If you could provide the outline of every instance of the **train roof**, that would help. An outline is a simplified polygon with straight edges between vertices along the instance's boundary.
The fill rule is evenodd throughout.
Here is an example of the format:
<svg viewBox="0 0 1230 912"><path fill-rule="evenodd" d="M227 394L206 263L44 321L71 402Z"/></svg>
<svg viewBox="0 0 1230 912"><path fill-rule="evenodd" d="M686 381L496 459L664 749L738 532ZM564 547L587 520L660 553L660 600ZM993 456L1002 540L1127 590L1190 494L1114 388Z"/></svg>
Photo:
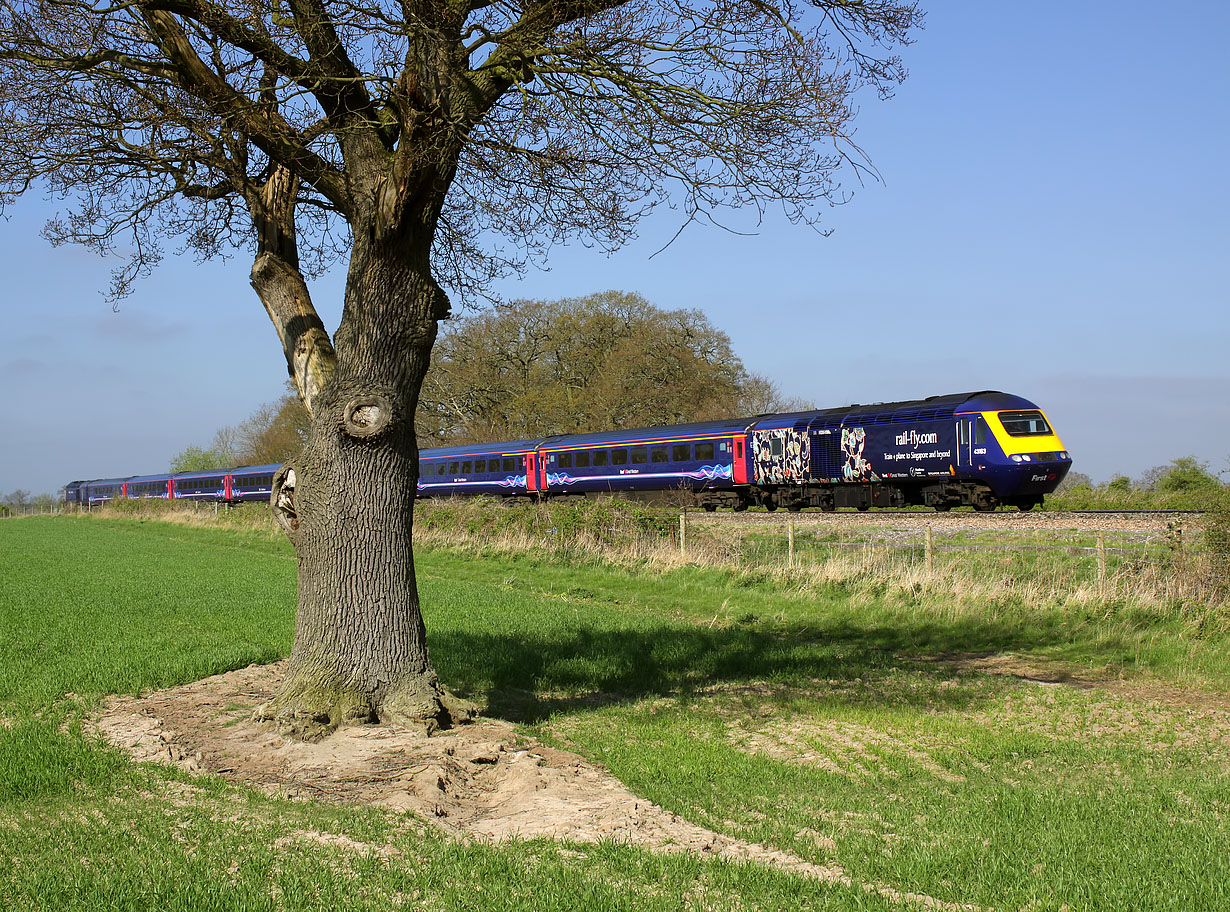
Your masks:
<svg viewBox="0 0 1230 912"><path fill-rule="evenodd" d="M110 484L122 484L130 480L132 476L125 476L123 477L106 478L96 479L92 479L80 482L79 484L93 485Z"/></svg>
<svg viewBox="0 0 1230 912"><path fill-rule="evenodd" d="M177 480L200 478L220 478L231 473L231 469L224 469L192 471L174 473L170 476Z"/></svg>
<svg viewBox="0 0 1230 912"><path fill-rule="evenodd" d="M755 418L741 418L596 432L550 436L522 440L495 442L487 444L425 449L420 452L420 459L432 458L519 454L541 449L546 450L608 445L630 445L691 437L729 436L743 432Z"/></svg>
<svg viewBox="0 0 1230 912"><path fill-rule="evenodd" d="M275 474L282 467L282 463L276 463L272 464L248 465L240 466L226 470L226 474L236 475L237 474Z"/></svg>
<svg viewBox="0 0 1230 912"><path fill-rule="evenodd" d="M949 417L959 411L987 411L1007 409L1030 409L1038 407L1022 397L994 390L932 396L924 399L868 404L852 404L844 407L759 416L753 427L761 430L793 427L802 423L838 426L843 423L884 423L892 421L925 420Z"/></svg>
<svg viewBox="0 0 1230 912"><path fill-rule="evenodd" d="M925 420L951 416L958 411L973 411L1038 408L1032 402L1015 395L994 390L979 391L933 396L921 399L869 404L852 404L841 407L681 424L563 435L453 447L438 447L421 450L421 459L518 454L540 449L548 450L608 445L629 445L693 437L736 435L751 429L767 430L793 427L803 422L838 425L848 420L869 423L905 420Z"/></svg>
<svg viewBox="0 0 1230 912"><path fill-rule="evenodd" d="M158 481L164 481L168 480L173 476L168 472L138 476L134 476L128 479L128 483L142 483Z"/></svg>

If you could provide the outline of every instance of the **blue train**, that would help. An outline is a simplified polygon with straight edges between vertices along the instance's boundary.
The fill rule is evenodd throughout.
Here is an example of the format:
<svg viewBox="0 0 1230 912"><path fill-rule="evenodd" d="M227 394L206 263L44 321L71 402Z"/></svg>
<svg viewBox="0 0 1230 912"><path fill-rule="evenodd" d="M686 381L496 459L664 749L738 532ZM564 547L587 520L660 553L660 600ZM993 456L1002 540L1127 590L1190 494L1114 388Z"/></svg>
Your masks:
<svg viewBox="0 0 1230 912"><path fill-rule="evenodd" d="M64 502L68 504L90 507L116 499L133 499L156 498L195 501L236 503L248 501L268 501L271 495L273 476L281 466L277 464L264 464L212 471L136 476L70 482L64 488Z"/></svg>
<svg viewBox="0 0 1230 912"><path fill-rule="evenodd" d="M659 497L663 492L687 490L705 510L763 508L786 510L922 506L942 511L963 505L985 512L1005 505L1028 511L1056 488L1070 469L1071 458L1041 410L1029 400L1003 392L983 391L910 401L679 425L421 450L419 497L485 495L525 498L610 494ZM215 471L71 482L65 489L65 502L89 506L115 498L157 497L225 502L269 500L276 464Z"/></svg>

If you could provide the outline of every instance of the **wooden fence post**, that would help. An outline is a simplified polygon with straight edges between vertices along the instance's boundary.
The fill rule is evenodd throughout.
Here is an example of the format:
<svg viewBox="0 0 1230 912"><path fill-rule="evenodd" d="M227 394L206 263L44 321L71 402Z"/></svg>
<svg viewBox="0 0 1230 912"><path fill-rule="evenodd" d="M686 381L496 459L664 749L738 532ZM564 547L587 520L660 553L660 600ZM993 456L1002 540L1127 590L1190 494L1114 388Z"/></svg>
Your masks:
<svg viewBox="0 0 1230 912"><path fill-rule="evenodd" d="M934 569L934 564L932 527L928 524L925 528L925 567L928 574L932 573Z"/></svg>
<svg viewBox="0 0 1230 912"><path fill-rule="evenodd" d="M1096 546L1097 562L1098 584L1099 595L1104 597L1107 571L1105 536L1103 530L1098 530L1096 534Z"/></svg>
<svg viewBox="0 0 1230 912"><path fill-rule="evenodd" d="M686 511L680 514L679 521L679 543L681 556L686 556L686 536L687 528Z"/></svg>
<svg viewBox="0 0 1230 912"><path fill-rule="evenodd" d="M788 567L793 569L795 565L795 520L792 514L788 519Z"/></svg>

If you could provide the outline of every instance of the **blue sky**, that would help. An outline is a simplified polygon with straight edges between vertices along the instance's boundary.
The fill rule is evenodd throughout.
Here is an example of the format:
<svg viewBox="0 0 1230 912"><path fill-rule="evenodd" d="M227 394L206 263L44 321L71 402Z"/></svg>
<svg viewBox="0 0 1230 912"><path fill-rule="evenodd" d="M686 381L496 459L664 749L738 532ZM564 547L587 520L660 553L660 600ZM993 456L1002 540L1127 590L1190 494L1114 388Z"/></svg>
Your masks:
<svg viewBox="0 0 1230 912"><path fill-rule="evenodd" d="M614 288L640 292L660 307L699 307L729 335L747 367L774 378L786 393L830 406L993 388L1025 395L1047 410L1080 470L1101 481L1191 454L1219 469L1230 467L1230 72L1224 63L1230 4L1196 2L1170 11L1130 2L1008 4L933 0L925 32L904 53L911 75L890 102L863 97L857 137L884 179L855 189L853 201L823 213L831 238L769 218L751 238L696 226L651 260L678 225L677 213L660 212L642 225L640 240L610 257L578 245L556 251L547 270L501 286L511 297L558 298ZM282 392L286 373L276 334L246 280L249 264L242 256L206 266L169 258L115 314L100 296L112 265L79 248L52 249L37 233L54 206L32 196L19 202L0 225L0 265L6 277L0 364L0 490L55 491L70 479L160 471L187 444L207 444L218 426L236 423ZM313 294L330 329L340 316L341 269L318 282Z"/></svg>

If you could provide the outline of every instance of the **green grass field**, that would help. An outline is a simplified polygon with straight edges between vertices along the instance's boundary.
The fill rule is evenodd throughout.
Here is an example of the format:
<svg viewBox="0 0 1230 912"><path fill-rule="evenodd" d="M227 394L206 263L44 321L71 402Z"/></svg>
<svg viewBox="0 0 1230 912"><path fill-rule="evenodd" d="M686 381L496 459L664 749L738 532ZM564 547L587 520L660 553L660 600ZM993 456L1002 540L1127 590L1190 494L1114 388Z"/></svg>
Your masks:
<svg viewBox="0 0 1230 912"><path fill-rule="evenodd" d="M654 853L622 845L564 845L544 840L488 845L448 841L408 815L375 809L280 800L208 777L135 763L83 733L82 720L105 694L148 690L279 657L291 647L295 562L286 542L261 532L124 519L42 518L0 521L0 907L7 909L277 910L286 909L902 909L874 885L956 906L1003 910L1230 909L1230 716L1225 634L1194 635L1181 618L997 602L982 611L946 611L939 600L844 589L788 591L772 579L713 568L623 568L551 555L420 550L418 569L433 658L445 683L537 737L600 762L636 793L697 824L845 870L850 882L828 884L757 866ZM1023 665L1068 669L1092 686L1049 685L936 659L1013 653Z"/></svg>

